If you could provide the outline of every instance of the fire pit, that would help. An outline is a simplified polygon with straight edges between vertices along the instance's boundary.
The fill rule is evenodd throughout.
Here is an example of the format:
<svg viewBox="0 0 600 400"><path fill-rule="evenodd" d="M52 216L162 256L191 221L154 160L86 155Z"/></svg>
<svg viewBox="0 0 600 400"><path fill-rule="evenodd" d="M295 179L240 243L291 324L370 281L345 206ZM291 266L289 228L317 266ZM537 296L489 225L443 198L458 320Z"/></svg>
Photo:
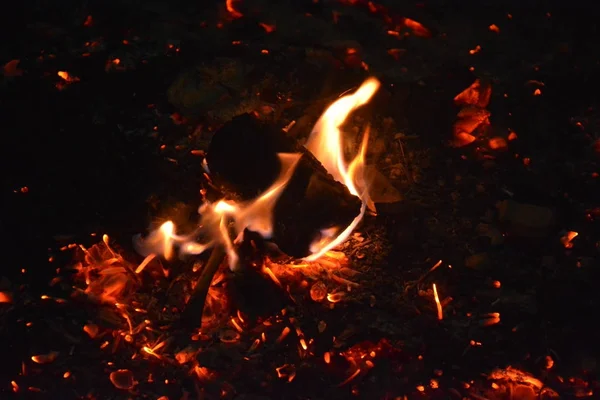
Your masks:
<svg viewBox="0 0 600 400"><path fill-rule="evenodd" d="M82 8L42 5L31 8L27 27L19 27L19 46L1 51L3 67L0 96L7 135L5 213L0 225L7 244L5 269L0 280L0 338L5 346L0 397L70 399L443 399L524 399L593 398L598 391L596 349L592 316L599 303L597 288L600 235L598 103L594 95L575 96L571 87L590 86L599 75L594 52L582 45L581 34L555 27L582 26L580 18L521 9L480 11L447 9L443 4L410 6L383 1L302 1L271 4L258 0L223 0L210 2L88 4ZM542 39L529 26L545 31Z"/></svg>

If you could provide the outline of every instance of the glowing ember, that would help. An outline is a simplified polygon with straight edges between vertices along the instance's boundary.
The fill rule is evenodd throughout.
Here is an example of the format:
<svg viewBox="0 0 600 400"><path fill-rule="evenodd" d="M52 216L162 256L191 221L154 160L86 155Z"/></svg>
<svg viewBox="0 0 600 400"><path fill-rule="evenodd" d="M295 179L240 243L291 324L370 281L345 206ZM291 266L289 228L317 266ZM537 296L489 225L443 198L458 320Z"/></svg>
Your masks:
<svg viewBox="0 0 600 400"><path fill-rule="evenodd" d="M131 389L135 386L137 382L135 380L132 372L126 369L121 369L112 372L109 377L111 381L115 387L123 390L127 390Z"/></svg>
<svg viewBox="0 0 600 400"><path fill-rule="evenodd" d="M578 232L573 231L569 231L563 236L562 236L560 240L563 246L567 249L571 249L573 246L573 239L574 239L578 236Z"/></svg>
<svg viewBox="0 0 600 400"><path fill-rule="evenodd" d="M4 292L0 292L0 303L12 303L12 296L10 293Z"/></svg>
<svg viewBox="0 0 600 400"><path fill-rule="evenodd" d="M66 71L58 71L57 74L62 80L56 84L56 88L60 90L64 89L66 86L75 82L79 82L80 80L79 78L70 74Z"/></svg>
<svg viewBox="0 0 600 400"><path fill-rule="evenodd" d="M437 313L438 319L439 320L441 321L443 318L443 311L438 294L436 285L434 282L433 287L434 298L436 305L437 309Z"/></svg>
<svg viewBox="0 0 600 400"><path fill-rule="evenodd" d="M84 262L78 265L79 274L85 281L87 285L85 293L100 302L111 304L125 302L135 291L139 284L139 280L134 271L134 266L125 260L109 246L109 238L105 234L102 242L93 246L89 249L83 249L85 253L85 257Z"/></svg>
<svg viewBox="0 0 600 400"><path fill-rule="evenodd" d="M32 361L39 364L48 364L54 362L58 356L59 353L54 351L49 353L40 355L35 355L31 357Z"/></svg>
<svg viewBox="0 0 600 400"><path fill-rule="evenodd" d="M94 338L98 335L99 331L99 327L97 325L93 324L86 324L83 329L90 337L90 338Z"/></svg>
<svg viewBox="0 0 600 400"><path fill-rule="evenodd" d="M232 0L226 0L226 8L228 12L231 16L233 18L239 18L243 17L243 14L239 12L239 11L235 9L233 3L235 2Z"/></svg>

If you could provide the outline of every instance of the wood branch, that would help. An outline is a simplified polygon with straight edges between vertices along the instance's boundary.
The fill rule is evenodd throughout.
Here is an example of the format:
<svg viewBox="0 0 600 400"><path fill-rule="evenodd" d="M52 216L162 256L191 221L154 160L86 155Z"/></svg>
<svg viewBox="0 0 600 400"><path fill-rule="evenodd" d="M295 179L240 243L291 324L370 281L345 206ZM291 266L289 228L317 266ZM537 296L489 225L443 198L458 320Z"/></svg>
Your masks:
<svg viewBox="0 0 600 400"><path fill-rule="evenodd" d="M294 174L276 205L274 212L274 234L272 239L282 251L291 256L302 257L309 255L309 246L320 234L322 230L336 226L345 227L359 214L361 203L359 198L351 194L344 185L334 180L317 159L294 139L286 136L284 132L272 125L260 121L250 114L244 114L233 119L216 132L209 147L206 159L213 181L227 197L242 200L253 199L270 186L278 176L281 168L277 153L302 153Z"/></svg>
<svg viewBox="0 0 600 400"><path fill-rule="evenodd" d="M225 258L225 249L221 246L216 246L213 250L206 264L202 270L193 292L181 316L180 323L184 328L192 329L201 326L203 312L206 299L211 283L219 267Z"/></svg>

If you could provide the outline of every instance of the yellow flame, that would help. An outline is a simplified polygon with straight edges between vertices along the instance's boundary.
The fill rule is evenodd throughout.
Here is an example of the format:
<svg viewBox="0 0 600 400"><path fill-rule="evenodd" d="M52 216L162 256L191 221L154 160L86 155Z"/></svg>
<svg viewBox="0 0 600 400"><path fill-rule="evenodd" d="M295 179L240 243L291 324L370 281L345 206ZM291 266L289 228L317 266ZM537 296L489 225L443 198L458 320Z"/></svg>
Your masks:
<svg viewBox="0 0 600 400"><path fill-rule="evenodd" d="M243 238L244 229L259 233L263 238L270 238L273 233L273 210L284 189L292 177L301 154L291 153L279 153L282 168L279 177L267 190L254 200L240 204L230 201L222 200L215 203L205 203L197 210L201 216L201 223L195 231L188 235L182 236L176 234L176 225L171 221L167 221L159 228L143 239L139 235L134 238L134 244L138 253L147 256L151 254L161 254L168 259L174 255L174 246L178 246L180 254L199 254L216 245L224 246L227 254L230 268L235 269L238 262L238 257L235 247ZM351 224L343 229L336 227L322 230L319 239L312 243L310 249L311 255L304 259L314 261L330 250L343 242L351 233L362 219L367 208L375 212L374 205L368 195L364 174L365 158L369 134L368 129L365 133L358 153L349 164L344 158L342 135L340 128L352 112L369 101L381 85L377 79L369 78L354 93L343 96L329 106L316 124L306 144L307 149L320 161L333 178L347 187L350 193L360 198L362 202L359 214L354 219ZM208 173L208 165L203 164Z"/></svg>
<svg viewBox="0 0 600 400"><path fill-rule="evenodd" d="M224 246L227 253L230 268L235 269L238 259L234 244L242 240L244 230L247 229L258 233L266 238L271 237L273 232L273 210L278 199L293 175L296 166L301 157L300 153L280 153L281 171L277 180L262 194L254 200L244 204L237 204L233 202L222 200L215 203L205 203L197 210L202 217L202 224L196 232L186 236L176 236L174 223L170 221L163 223L159 229L152 232L147 238L143 239L138 235L134 239L134 244L139 254L146 255L158 253L169 259L173 253L173 247L177 245L181 254L199 254L216 244ZM232 241L229 230L230 222L233 222L236 239ZM195 238L202 235L210 238L203 242L197 242Z"/></svg>
<svg viewBox="0 0 600 400"><path fill-rule="evenodd" d="M308 261L314 261L331 249L344 242L362 219L367 208L375 211L374 205L367 193L367 186L364 175L365 158L368 140L368 129L364 134L362 144L356 157L349 164L344 159L341 127L352 112L369 101L381 85L376 78L368 78L354 93L343 96L332 104L328 108L317 122L306 144L307 149L319 160L336 181L344 184L352 194L361 198L362 204L359 215L341 233L337 233L338 229L329 229L321 231L321 237L310 245L311 256L304 258Z"/></svg>

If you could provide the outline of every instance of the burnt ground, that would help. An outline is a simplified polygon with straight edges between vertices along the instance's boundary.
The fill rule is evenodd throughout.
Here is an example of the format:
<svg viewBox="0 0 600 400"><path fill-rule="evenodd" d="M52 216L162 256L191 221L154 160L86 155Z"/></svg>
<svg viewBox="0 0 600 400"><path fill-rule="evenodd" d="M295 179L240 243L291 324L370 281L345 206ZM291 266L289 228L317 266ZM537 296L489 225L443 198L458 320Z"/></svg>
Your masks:
<svg viewBox="0 0 600 400"><path fill-rule="evenodd" d="M598 388L596 320L600 250L600 115L598 111L598 47L595 10L580 5L539 7L464 3L460 8L441 0L402 4L392 1L234 1L239 18L226 10L225 2L120 2L30 2L2 24L6 39L0 46L0 62L6 65L0 87L3 186L0 225L4 247L0 291L11 300L0 304L0 339L3 346L0 379L2 398L178 399L183 398L472 398L481 399L593 397ZM268 326L247 318L239 334L226 321L199 340L201 374L173 357L190 342L168 328L177 318L177 306L165 312L175 277L144 281L135 300L153 310L158 333L147 330L128 341L118 339L128 323L111 308L73 297L68 270L76 250L59 251L71 242L92 246L104 232L133 264L141 262L131 247L131 236L176 213L182 218L199 204L202 171L197 150L205 150L215 129L239 113L253 111L280 127L297 122L289 133L302 139L328 103L372 74L383 82L377 97L353 122L373 122L370 160L402 195L401 201L380 205L378 217L368 217L342 251L350 257L354 285L324 284L346 294L339 303L311 301L308 287L296 286L284 314L273 312ZM458 108L452 99L477 79L491 84L490 125L477 131L477 141L462 147L450 146ZM252 280L230 277L235 307L249 315L265 301L278 304L281 290L265 291L263 277ZM108 378L111 372L127 368L138 383L118 390ZM169 340L158 356L140 352L141 339ZM184 276L190 275L189 261L164 264ZM445 315L439 321L431 289L435 282ZM51 353L57 358L46 364L33 363L31 356ZM511 375L508 366L533 375L538 381ZM100 327L95 339L81 329L91 323ZM315 283L315 276L295 276L289 282ZM491 149L489 138L504 137L506 145ZM287 339L275 340L285 326L292 327ZM264 331L268 339L256 348L253 343ZM77 81L66 82L57 71L65 71ZM564 238L570 231L579 233L569 244ZM298 347L301 337L308 341L308 351ZM331 363L324 363L324 352L331 352Z"/></svg>

